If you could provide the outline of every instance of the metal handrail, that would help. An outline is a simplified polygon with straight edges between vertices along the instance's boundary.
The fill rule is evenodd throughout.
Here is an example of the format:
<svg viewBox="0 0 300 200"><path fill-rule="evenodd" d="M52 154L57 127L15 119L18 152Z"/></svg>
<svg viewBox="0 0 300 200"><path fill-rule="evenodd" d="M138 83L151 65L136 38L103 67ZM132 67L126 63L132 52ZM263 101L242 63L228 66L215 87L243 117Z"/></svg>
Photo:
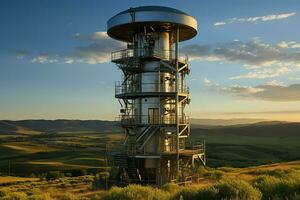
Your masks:
<svg viewBox="0 0 300 200"><path fill-rule="evenodd" d="M204 153L205 149L205 145L202 143L196 143L192 145L192 149L195 155L196 154Z"/></svg>
<svg viewBox="0 0 300 200"><path fill-rule="evenodd" d="M139 125L144 124L163 125L167 125L176 124L177 122L175 113L174 115L165 115L154 117L152 118L147 115L128 115L124 114L119 116L119 121L120 121L122 125ZM189 117L184 115L183 116L179 116L179 124L189 124Z"/></svg>
<svg viewBox="0 0 300 200"><path fill-rule="evenodd" d="M167 61L175 60L176 58L176 51L174 50L166 50L162 49L156 50L158 49L143 48L139 48L137 49L125 49L117 51L112 52L111 55L111 60L114 61L122 59L127 59L135 57L140 57L144 58L149 57L154 57L158 58L162 60L169 60ZM188 56L185 54L179 54L178 59L179 61L184 63L188 63Z"/></svg>
<svg viewBox="0 0 300 200"><path fill-rule="evenodd" d="M139 85L137 84L124 84L121 82L116 82L115 87L115 93L116 95L127 94L137 93L150 92L154 92L171 93L175 93L176 91L176 85L174 84L168 84L148 83L143 83ZM179 93L184 93L188 94L189 92L189 87L185 84L181 85L180 83L178 90Z"/></svg>

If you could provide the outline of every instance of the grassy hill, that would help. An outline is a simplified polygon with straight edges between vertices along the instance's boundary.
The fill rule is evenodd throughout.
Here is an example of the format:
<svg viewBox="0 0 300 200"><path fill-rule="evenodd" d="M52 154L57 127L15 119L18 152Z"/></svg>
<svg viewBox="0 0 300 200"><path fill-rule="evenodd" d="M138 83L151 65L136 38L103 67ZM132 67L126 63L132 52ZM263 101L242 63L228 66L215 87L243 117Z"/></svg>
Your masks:
<svg viewBox="0 0 300 200"><path fill-rule="evenodd" d="M59 199L94 199L105 200L126 199L141 200L145 199L152 200L182 200L207 199L211 200L224 199L237 199L246 200L251 199L255 200L266 199L288 199L295 200L300 198L300 161L292 161L294 162L279 163L254 167L242 168L231 168L225 167L215 168L199 168L197 174L197 181L191 184L184 186L180 186L173 184L168 184L159 189L151 187L132 185L122 188L115 187L107 191L95 188L93 182L94 177L89 175L76 177L65 177L48 180L35 178L27 178L7 176L3 177L0 176L0 198L9 199L38 199L42 200Z"/></svg>
<svg viewBox="0 0 300 200"><path fill-rule="evenodd" d="M123 139L123 135L116 122L95 120L89 120L85 121L77 120L33 120L11 121L0 121L0 173L5 174L10 173L24 176L33 173L37 174L55 170L66 171L74 169L85 169L92 172L96 172L103 171L106 166L104 160L105 148L106 144L119 144ZM272 122L262 122L251 124L242 124L227 126L205 126L197 124L192 124L191 135L189 142L206 141L207 162L208 166L213 167L227 166L232 167L246 167L258 165L289 161L300 159L299 148L300 150L300 123Z"/></svg>
<svg viewBox="0 0 300 200"><path fill-rule="evenodd" d="M192 128L191 141L201 141L205 140L207 145L207 149L208 165L213 166L228 166L243 167L278 162L290 161L300 159L300 155L299 151L300 147L300 123L274 122L261 122L259 123L243 125L223 126L198 128L196 127Z"/></svg>
<svg viewBox="0 0 300 200"><path fill-rule="evenodd" d="M118 127L116 122L111 121L91 120L66 120L60 119L62 120L22 120L18 121L0 120L0 133L13 133L17 132L18 129L29 130L44 133L49 133L65 131L112 131L119 130L119 127Z"/></svg>
<svg viewBox="0 0 300 200"><path fill-rule="evenodd" d="M39 174L49 171L57 170L66 171L76 169L86 169L92 171L98 171L103 169L104 163L103 159L105 151L105 144L120 142L122 135L119 128L116 124L116 122L95 120L82 121L80 120L24 120L20 121L0 121L0 174L6 174L8 173L26 176L32 173Z"/></svg>

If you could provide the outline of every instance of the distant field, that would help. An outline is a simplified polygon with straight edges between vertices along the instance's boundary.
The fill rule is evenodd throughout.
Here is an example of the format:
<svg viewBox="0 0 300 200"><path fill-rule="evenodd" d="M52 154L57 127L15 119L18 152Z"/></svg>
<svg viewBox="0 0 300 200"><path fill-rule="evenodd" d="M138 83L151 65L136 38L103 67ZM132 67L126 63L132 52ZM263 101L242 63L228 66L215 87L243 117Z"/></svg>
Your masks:
<svg viewBox="0 0 300 200"><path fill-rule="evenodd" d="M50 121L44 120L32 121L12 122L8 121L0 122L0 173L7 174L28 175L34 173L43 173L47 171L60 170L64 171L72 169L85 169L95 172L103 171L106 167L104 157L106 144L119 144L123 139L123 135L116 125L112 122L90 121L70 121L66 120ZM270 124L263 124L244 126L215 127L203 128L197 126L192 128L190 142L202 141L206 141L207 162L208 166L213 167L227 166L234 167L247 167L251 166L296 160L300 160L300 124Z"/></svg>
<svg viewBox="0 0 300 200"><path fill-rule="evenodd" d="M21 128L16 128L16 132L8 134L0 134L0 173L8 174L8 173L26 176L33 173L38 174L48 171L52 171L56 170L61 171L66 171L74 169L83 169L90 170L94 172L103 171L102 169L108 167L104 165L104 157L106 144L120 142L122 139L122 134L114 132L108 132L104 129L103 132L91 130L92 131L62 131L47 133L44 132L37 135L37 131L31 131L26 128L23 129L25 133L20 132Z"/></svg>
<svg viewBox="0 0 300 200"><path fill-rule="evenodd" d="M208 165L211 166L225 166L244 167L253 166L257 165L296 160L300 159L300 136L288 136L284 137L280 136L261 136L253 135L255 136L225 133L221 130L217 132L212 132L211 130L193 129L191 136L191 141L206 141L206 149Z"/></svg>

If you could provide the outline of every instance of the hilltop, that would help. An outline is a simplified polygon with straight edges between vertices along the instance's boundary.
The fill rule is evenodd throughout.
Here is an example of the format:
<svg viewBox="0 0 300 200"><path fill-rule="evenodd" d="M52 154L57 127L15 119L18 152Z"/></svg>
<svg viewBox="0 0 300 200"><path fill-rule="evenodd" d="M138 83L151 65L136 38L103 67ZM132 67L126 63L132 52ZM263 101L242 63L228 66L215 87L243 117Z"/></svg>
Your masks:
<svg viewBox="0 0 300 200"><path fill-rule="evenodd" d="M5 120L0 120L0 133L15 133L21 130L33 131L37 132L46 133L50 133L64 131L114 131L119 129L117 122L113 121L93 120L71 120L59 119L57 120L21 120L17 121Z"/></svg>

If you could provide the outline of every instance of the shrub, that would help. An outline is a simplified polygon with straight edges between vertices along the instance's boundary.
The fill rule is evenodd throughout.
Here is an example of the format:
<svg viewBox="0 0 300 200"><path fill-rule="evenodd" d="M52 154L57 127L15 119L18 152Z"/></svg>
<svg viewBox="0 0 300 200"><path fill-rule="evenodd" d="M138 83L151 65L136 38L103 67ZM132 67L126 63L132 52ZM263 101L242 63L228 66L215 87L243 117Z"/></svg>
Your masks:
<svg viewBox="0 0 300 200"><path fill-rule="evenodd" d="M180 199L187 200L199 200L197 199L206 200L212 200L217 199L218 192L217 189L212 186L203 187L191 186L187 186L185 187L181 187L178 191L178 192L173 195L171 199L172 200L182 200Z"/></svg>
<svg viewBox="0 0 300 200"><path fill-rule="evenodd" d="M60 171L51 171L46 174L46 179L49 180L53 180L64 177L64 174L59 172Z"/></svg>
<svg viewBox="0 0 300 200"><path fill-rule="evenodd" d="M176 194L173 195L172 200L178 200L182 199L187 200L197 200L199 199L204 200L208 200L231 199L252 200L256 200L261 199L262 195L259 191L246 182L241 180L227 179L222 179L222 180L213 185L204 187L189 186L187 187L181 187Z"/></svg>
<svg viewBox="0 0 300 200"><path fill-rule="evenodd" d="M59 199L64 200L77 200L78 198L73 194L69 193L65 193L64 195L59 198Z"/></svg>
<svg viewBox="0 0 300 200"><path fill-rule="evenodd" d="M27 200L27 195L25 193L21 192L12 192L7 195L1 198L1 200Z"/></svg>
<svg viewBox="0 0 300 200"><path fill-rule="evenodd" d="M43 194L34 194L28 197L27 199L30 200L52 200L51 196L49 195L51 194L45 193Z"/></svg>
<svg viewBox="0 0 300 200"><path fill-rule="evenodd" d="M114 187L100 199L105 200L165 200L169 199L169 193L163 191L156 188L149 187L145 186L135 185L130 185L124 188Z"/></svg>
<svg viewBox="0 0 300 200"><path fill-rule="evenodd" d="M204 176L205 173L208 172L208 168L207 170L204 166L200 166L197 170L197 172L200 176Z"/></svg>
<svg viewBox="0 0 300 200"><path fill-rule="evenodd" d="M164 185L163 185L161 189L167 192L174 193L178 191L180 187L176 184L174 183L168 183Z"/></svg>
<svg viewBox="0 0 300 200"><path fill-rule="evenodd" d="M10 194L10 190L6 189L0 189L0 198L3 197L4 197Z"/></svg>
<svg viewBox="0 0 300 200"><path fill-rule="evenodd" d="M226 179L221 180L221 181L214 185L214 187L218 192L218 198L216 199L241 199L254 200L261 199L262 195L260 191L259 191L253 187L248 183L242 180Z"/></svg>
<svg viewBox="0 0 300 200"><path fill-rule="evenodd" d="M197 199L206 200L212 200L217 199L218 195L218 190L213 186L209 186L207 187L202 188L198 191L197 198Z"/></svg>
<svg viewBox="0 0 300 200"><path fill-rule="evenodd" d="M218 170L211 170L213 171L208 171L204 173L204 177L207 178L213 179L215 180L219 180L226 174L222 171Z"/></svg>
<svg viewBox="0 0 300 200"><path fill-rule="evenodd" d="M73 177L82 176L83 176L87 175L87 171L84 169L74 169L69 172L70 173L71 173Z"/></svg>
<svg viewBox="0 0 300 200"><path fill-rule="evenodd" d="M300 173L298 172L291 172L291 173L283 175L283 177L281 178L277 178L272 176L266 175L260 176L253 181L253 186L257 188L262 192L263 198L264 199L276 198L285 199L295 199L298 197L296 196L300 194Z"/></svg>
<svg viewBox="0 0 300 200"><path fill-rule="evenodd" d="M198 188L194 186L189 186L191 187L181 187L179 191L175 193L171 199L172 200L182 200L180 199L189 200L197 200L198 198L197 196L199 188Z"/></svg>

